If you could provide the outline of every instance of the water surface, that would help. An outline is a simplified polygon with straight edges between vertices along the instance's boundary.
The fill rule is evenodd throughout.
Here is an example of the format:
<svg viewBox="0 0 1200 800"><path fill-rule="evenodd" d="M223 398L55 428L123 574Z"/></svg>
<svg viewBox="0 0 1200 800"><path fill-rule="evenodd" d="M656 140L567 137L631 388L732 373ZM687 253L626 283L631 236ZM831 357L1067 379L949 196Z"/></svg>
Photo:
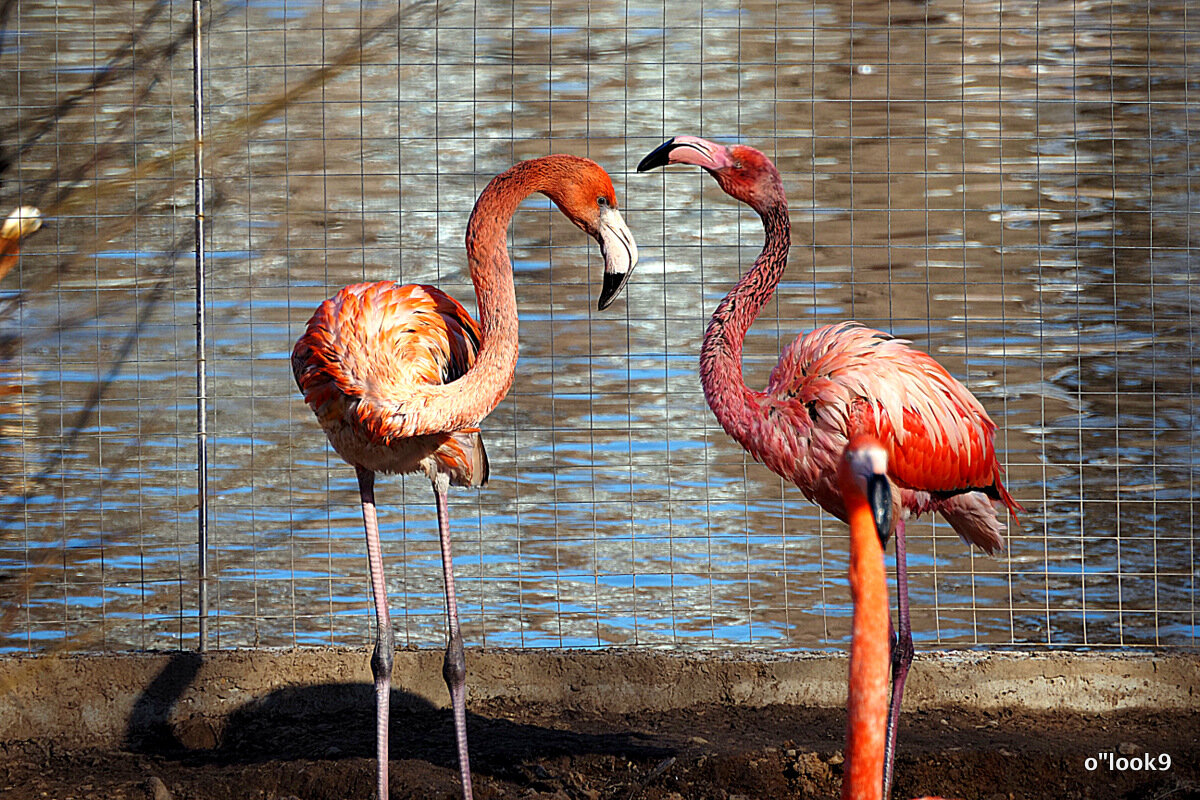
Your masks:
<svg viewBox="0 0 1200 800"><path fill-rule="evenodd" d="M596 312L601 266L596 246L539 197L525 203L510 228L521 321L521 361L510 395L483 424L494 477L485 490L455 492L452 509L463 623L471 645L840 648L848 638L845 528L740 451L706 410L695 367L707 316L762 246L760 222L695 169L635 174L636 161L667 137L683 132L758 146L782 168L794 234L789 273L746 341L746 383L761 388L786 342L817 325L852 318L914 340L969 386L993 416L1010 489L1028 510L1001 558L970 552L943 522L909 525L913 618L919 645L1196 645L1196 327L1197 17L1185 4L930 2L636 4L556 2L545 5L412 7L394 22L391 4L214 2L205 42L209 195L207 338L212 646L369 643L372 625L355 476L332 452L294 386L287 357L312 309L341 285L370 278L436 283L475 309L461 245L468 212L487 180L519 159L560 151L588 155L609 169L643 258L621 301ZM6 162L0 202L37 202L55 217L5 282L0 447L4 492L0 533L1 651L196 647L196 469L189 4L22 2L7 24L0 61L17 78L0 86ZM435 521L429 484L417 476L380 479L378 489L396 628L403 645L441 645L445 627Z"/></svg>

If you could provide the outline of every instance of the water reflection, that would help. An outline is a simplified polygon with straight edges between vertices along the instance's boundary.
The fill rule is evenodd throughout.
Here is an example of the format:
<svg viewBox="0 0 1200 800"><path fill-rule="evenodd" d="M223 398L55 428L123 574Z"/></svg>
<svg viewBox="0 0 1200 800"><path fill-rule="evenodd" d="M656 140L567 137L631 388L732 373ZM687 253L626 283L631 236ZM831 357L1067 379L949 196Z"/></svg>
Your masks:
<svg viewBox="0 0 1200 800"><path fill-rule="evenodd" d="M418 15L387 27L389 10L340 3L240 3L217 7L207 41L212 152L209 337L214 645L364 644L371 636L354 474L333 455L293 386L286 356L309 313L340 284L384 277L436 283L473 307L461 246L467 213L485 182L517 159L563 150L591 156L609 168L645 259L614 310L595 312L595 249L544 202L528 202L512 225L523 353L512 393L484 425L495 476L487 490L457 493L452 505L467 641L506 646L647 645L813 647L840 645L848 635L844 529L741 453L707 413L694 365L708 313L760 248L761 225L701 174L633 175L631 166L663 137L684 132L756 144L780 164L791 201L795 245L787 278L746 341L746 382L761 386L787 340L816 325L851 317L913 339L969 385L997 420L1012 491L1031 511L1003 559L969 553L945 525L911 525L916 636L927 644L1196 644L1194 267L1190 91L1183 5L1085 4L1028 12L989 2L900 6L880 1L837 5L743 2L699 9L621 4L443 7L436 25ZM65 2L20 4L1 55L20 78L2 85L6 150L3 205L57 197L57 216L1 288L11 297L1 378L0 447L7 501L0 505L0 588L9 611L0 630L1 649L194 647L194 386L190 232L190 62L177 51L188 10L137 4L136 12ZM424 480L391 478L378 487L398 636L406 644L441 644L443 619L432 497ZM358 25L379 31L364 53L287 103L272 104L357 45ZM108 380L102 400L74 431L98 381Z"/></svg>

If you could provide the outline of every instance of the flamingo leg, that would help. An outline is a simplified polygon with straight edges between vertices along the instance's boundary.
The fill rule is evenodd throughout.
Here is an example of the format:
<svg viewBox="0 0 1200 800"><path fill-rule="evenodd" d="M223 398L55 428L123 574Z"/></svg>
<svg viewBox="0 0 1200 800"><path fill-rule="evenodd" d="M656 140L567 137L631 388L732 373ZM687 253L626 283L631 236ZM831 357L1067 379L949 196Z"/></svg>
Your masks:
<svg viewBox="0 0 1200 800"><path fill-rule="evenodd" d="M883 797L888 799L892 786L893 770L901 702L907 675L914 655L909 608L905 529L904 518L899 517L895 529L898 618L898 630L892 641L892 691L885 742L885 753L883 787Z"/></svg>
<svg viewBox="0 0 1200 800"><path fill-rule="evenodd" d="M443 676L451 696L457 748L464 800L472 800L473 794L467 741L465 701L466 697L466 673L464 647L459 624L453 569L447 502L448 476L439 473L433 481L436 500L446 597L448 632L448 639L443 668Z"/></svg>
<svg viewBox="0 0 1200 800"><path fill-rule="evenodd" d="M388 800L388 742L391 678L393 665L394 635L390 620L374 495L374 471L356 467L366 533L371 585L377 624L377 638L371 661L376 698L377 774L377 800Z"/></svg>

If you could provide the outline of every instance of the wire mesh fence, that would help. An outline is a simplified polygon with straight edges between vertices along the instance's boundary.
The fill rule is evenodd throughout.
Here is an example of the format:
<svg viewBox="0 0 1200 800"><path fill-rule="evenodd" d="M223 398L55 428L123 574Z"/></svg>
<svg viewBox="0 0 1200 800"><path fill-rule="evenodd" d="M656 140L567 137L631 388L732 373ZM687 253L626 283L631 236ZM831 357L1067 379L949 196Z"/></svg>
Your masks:
<svg viewBox="0 0 1200 800"><path fill-rule="evenodd" d="M757 146L779 165L790 200L793 246L784 283L745 341L745 382L761 388L782 349L797 333L848 318L912 339L975 392L995 420L1009 487L1029 511L999 558L970 551L942 521L909 525L915 639L928 646L1195 646L1197 642L1196 358L1197 98L1200 25L1187 3L811 2L381 4L253 1L203 4L208 198L207 387L210 646L232 647L369 642L371 613L354 472L333 453L293 384L287 356L308 315L339 286L367 279L433 283L475 309L462 244L467 215L486 181L521 159L562 151L592 157L609 171L643 257L621 301L596 312L600 267L593 245L543 198L522 205L509 232L521 321L521 356L511 393L483 425L493 471L489 487L453 493L451 513L467 643L500 646L840 647L848 637L845 528L748 456L722 431L706 407L696 371L706 318L763 245L761 223L700 172L634 173L639 158L669 136L686 133ZM3 283L0 408L0 652L197 647L196 418L190 2L18 2L0 3L1 203L39 205L50 217ZM424 477L384 478L377 487L398 641L441 646L444 624L433 496Z"/></svg>

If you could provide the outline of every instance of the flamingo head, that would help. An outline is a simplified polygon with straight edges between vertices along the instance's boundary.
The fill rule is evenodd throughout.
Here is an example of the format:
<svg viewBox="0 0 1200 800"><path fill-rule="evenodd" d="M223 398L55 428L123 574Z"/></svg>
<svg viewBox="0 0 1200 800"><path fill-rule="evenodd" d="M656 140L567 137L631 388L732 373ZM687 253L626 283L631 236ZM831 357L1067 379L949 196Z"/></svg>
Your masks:
<svg viewBox="0 0 1200 800"><path fill-rule="evenodd" d="M770 159L757 149L744 145L729 146L693 136L682 135L666 141L642 159L637 168L640 172L671 164L689 164L702 167L710 173L727 194L761 212L776 205L787 206L780 173Z"/></svg>
<svg viewBox="0 0 1200 800"><path fill-rule="evenodd" d="M0 226L0 239L11 240L20 240L32 234L42 227L42 214L37 208L30 206L21 206L11 212Z"/></svg>
<svg viewBox="0 0 1200 800"><path fill-rule="evenodd" d="M894 501L892 487L887 476L888 452L875 436L860 434L853 437L844 450L839 469L839 482L843 487L843 492L853 490L863 495L870 507L880 541L885 546L892 530Z"/></svg>
<svg viewBox="0 0 1200 800"><path fill-rule="evenodd" d="M600 310L607 308L620 293L637 263L638 253L636 242L620 214L612 181L604 169L591 160L572 156L561 156L553 163L563 169L546 193L573 223L597 240L605 265L604 280L598 304Z"/></svg>

